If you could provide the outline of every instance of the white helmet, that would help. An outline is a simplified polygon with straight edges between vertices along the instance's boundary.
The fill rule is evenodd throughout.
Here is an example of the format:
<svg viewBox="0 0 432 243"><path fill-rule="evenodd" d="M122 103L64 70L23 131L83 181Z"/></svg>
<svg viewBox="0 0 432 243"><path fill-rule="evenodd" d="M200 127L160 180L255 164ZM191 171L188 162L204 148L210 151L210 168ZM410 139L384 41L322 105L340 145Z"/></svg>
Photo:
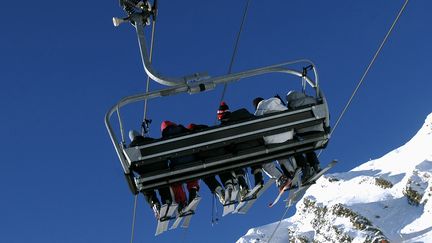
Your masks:
<svg viewBox="0 0 432 243"><path fill-rule="evenodd" d="M129 137L131 141L133 141L135 137L140 136L140 132L139 134L138 132L134 130L130 130L129 133Z"/></svg>

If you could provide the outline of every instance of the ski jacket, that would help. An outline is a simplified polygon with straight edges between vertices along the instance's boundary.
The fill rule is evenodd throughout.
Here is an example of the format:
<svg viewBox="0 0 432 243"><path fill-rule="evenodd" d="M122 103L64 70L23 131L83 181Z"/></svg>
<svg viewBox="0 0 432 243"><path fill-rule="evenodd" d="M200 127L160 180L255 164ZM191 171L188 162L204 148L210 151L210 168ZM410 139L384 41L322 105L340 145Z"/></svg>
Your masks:
<svg viewBox="0 0 432 243"><path fill-rule="evenodd" d="M269 98L271 99L262 100L262 101L258 103L257 109L255 112L255 116L259 116L276 112L281 111L287 110L287 107L284 106L279 98ZM293 132L292 130L290 131L265 137L264 138L265 143L267 144L282 143L293 138Z"/></svg>
<svg viewBox="0 0 432 243"><path fill-rule="evenodd" d="M221 125L228 125L232 123L249 119L254 117L247 109L243 108L231 112L227 111L226 111L220 120Z"/></svg>
<svg viewBox="0 0 432 243"><path fill-rule="evenodd" d="M129 145L129 147L133 147L147 144L152 142L156 139L148 137L144 137L141 135L135 135L137 136L133 137L132 141Z"/></svg>
<svg viewBox="0 0 432 243"><path fill-rule="evenodd" d="M228 125L233 123L250 119L254 118L254 115L250 113L247 109L243 108L230 112L226 112L225 116L220 121L222 126L224 125ZM237 152L240 150L253 147L259 146L263 144L263 143L262 139L256 139L258 140L253 140L245 142L237 143L234 145L228 146L227 149L232 152Z"/></svg>
<svg viewBox="0 0 432 243"><path fill-rule="evenodd" d="M189 130L182 125L178 125L174 123L172 123L162 129L162 139L171 138L171 137L183 135L189 132ZM174 166L180 165L186 163L194 161L196 159L194 155L187 155L185 156L181 156L176 158L170 159L170 163Z"/></svg>
<svg viewBox="0 0 432 243"><path fill-rule="evenodd" d="M162 131L162 138L168 138L179 135L183 135L190 131L182 125L171 124L171 125L166 126Z"/></svg>
<svg viewBox="0 0 432 243"><path fill-rule="evenodd" d="M294 91L290 91L287 95L287 105L290 110L294 110L297 109L316 104L317 103L315 98L307 95L301 92ZM299 133L316 132L324 131L323 125L322 124L318 124L310 127L299 129L295 132Z"/></svg>

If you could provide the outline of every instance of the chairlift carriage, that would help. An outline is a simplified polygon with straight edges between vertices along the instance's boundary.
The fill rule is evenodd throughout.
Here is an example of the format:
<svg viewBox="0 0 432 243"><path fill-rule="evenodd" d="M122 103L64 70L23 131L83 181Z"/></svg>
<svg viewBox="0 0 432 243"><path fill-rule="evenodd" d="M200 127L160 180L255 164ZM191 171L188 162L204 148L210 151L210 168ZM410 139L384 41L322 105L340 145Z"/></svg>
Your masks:
<svg viewBox="0 0 432 243"><path fill-rule="evenodd" d="M175 183L198 179L228 171L267 163L296 154L325 148L330 138L329 110L326 99L320 87L316 67L312 62L306 59L296 60L225 75L214 77L199 73L183 77L167 77L158 73L153 69L148 53L144 28L156 17L156 9L146 2L122 0L121 2L128 15L125 19L113 18L116 26L124 22L131 22L136 30L142 59L146 73L154 81L167 87L159 90L125 97L109 109L105 116L105 124L121 164L129 186L133 194L162 187ZM134 147L127 147L125 140L125 132L120 111L122 107L146 100L185 93L194 94L212 90L217 86L271 73L280 73L297 77L302 84L304 93L307 84L315 91L313 95L317 103L294 110L283 111L228 124L223 126L219 125L196 131L164 139L156 139L142 145ZM210 153L221 148L251 141L262 140L263 137L314 126L320 124L326 129L322 132L314 133L277 144L267 144L261 143L257 146L245 148L223 154ZM180 164L174 164L169 162L181 157L200 154L204 152L210 152L208 157L195 156L196 159ZM115 132L112 123L114 113L116 113L119 125L119 132ZM302 65L306 67L298 71L292 67ZM313 73L313 78L309 77L309 73ZM120 134L121 140L117 139Z"/></svg>

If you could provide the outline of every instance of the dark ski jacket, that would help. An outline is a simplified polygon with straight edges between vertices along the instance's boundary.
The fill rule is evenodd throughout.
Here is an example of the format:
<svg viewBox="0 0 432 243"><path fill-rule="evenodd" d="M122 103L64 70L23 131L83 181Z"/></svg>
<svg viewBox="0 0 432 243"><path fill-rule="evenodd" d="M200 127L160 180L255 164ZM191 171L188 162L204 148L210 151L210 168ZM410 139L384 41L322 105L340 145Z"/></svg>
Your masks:
<svg viewBox="0 0 432 243"><path fill-rule="evenodd" d="M137 136L135 136L131 143L130 142L129 147L133 147L147 144L152 142L156 139L148 137L144 137L140 135Z"/></svg>
<svg viewBox="0 0 432 243"><path fill-rule="evenodd" d="M229 125L233 123L250 119L254 118L255 116L248 111L247 109L243 108L231 112L226 112L226 113L220 121L222 126L223 125ZM258 146L265 144L262 138L261 139L251 140L251 141L234 144L233 144L227 148L229 150L234 153L238 152L240 150Z"/></svg>
<svg viewBox="0 0 432 243"><path fill-rule="evenodd" d="M227 111L224 115L222 119L220 121L222 126L223 125L228 125L232 123L249 119L254 118L254 115L250 113L247 109L243 108L231 112Z"/></svg>
<svg viewBox="0 0 432 243"><path fill-rule="evenodd" d="M173 124L166 127L166 128L162 130L162 137L163 139L181 135L183 135L189 132L189 130L182 125L181 124L179 125ZM169 160L170 167L175 166L176 166L196 160L196 156L194 155L186 155L188 156L183 156L171 159Z"/></svg>
<svg viewBox="0 0 432 243"><path fill-rule="evenodd" d="M199 159L204 160L213 157L222 156L229 152L225 149L227 148L215 148L217 149L200 150L196 155ZM191 132L197 132L208 129L209 127L208 125L200 124L189 124L188 127L189 128Z"/></svg>

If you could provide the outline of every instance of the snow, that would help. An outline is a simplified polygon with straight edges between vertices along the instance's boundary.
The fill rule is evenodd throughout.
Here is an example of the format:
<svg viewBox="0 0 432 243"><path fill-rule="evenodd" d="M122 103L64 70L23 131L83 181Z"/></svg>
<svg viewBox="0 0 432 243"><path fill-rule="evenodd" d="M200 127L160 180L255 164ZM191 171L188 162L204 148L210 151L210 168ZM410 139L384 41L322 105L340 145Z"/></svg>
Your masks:
<svg viewBox="0 0 432 243"><path fill-rule="evenodd" d="M313 186L308 190L304 196L296 205L296 215L282 221L271 242L293 242L309 241L320 242L337 242L346 241L357 242L374 241L384 239L393 242L432 242L432 179L432 112L426 119L422 127L412 139L402 146L377 159L369 161L345 173L337 173L325 175ZM247 234L239 239L237 243L256 242L267 242L279 222L248 230Z"/></svg>

